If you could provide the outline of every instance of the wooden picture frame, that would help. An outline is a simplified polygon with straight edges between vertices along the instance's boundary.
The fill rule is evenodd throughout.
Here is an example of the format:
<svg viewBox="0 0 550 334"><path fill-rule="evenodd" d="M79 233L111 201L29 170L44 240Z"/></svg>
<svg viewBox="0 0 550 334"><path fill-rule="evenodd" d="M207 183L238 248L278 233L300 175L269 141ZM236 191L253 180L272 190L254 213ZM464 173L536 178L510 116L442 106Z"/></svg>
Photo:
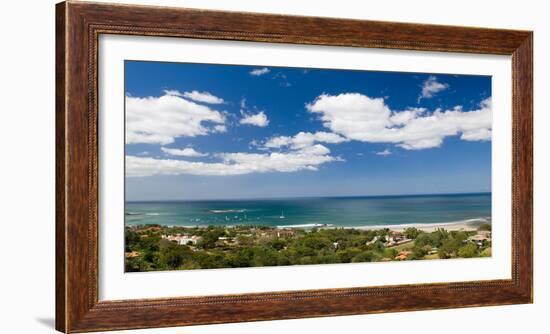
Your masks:
<svg viewBox="0 0 550 334"><path fill-rule="evenodd" d="M325 18L288 16L172 8L119 5L67 1L56 5L56 329L65 332L80 332L265 320L496 305L530 303L533 299L533 238L532 234L533 158L533 34L529 31L504 30ZM252 41L373 48L507 55L512 56L512 148L512 264L512 279L500 280L329 289L214 296L116 301L98 301L98 103L98 37L103 34L180 37L206 39Z"/></svg>

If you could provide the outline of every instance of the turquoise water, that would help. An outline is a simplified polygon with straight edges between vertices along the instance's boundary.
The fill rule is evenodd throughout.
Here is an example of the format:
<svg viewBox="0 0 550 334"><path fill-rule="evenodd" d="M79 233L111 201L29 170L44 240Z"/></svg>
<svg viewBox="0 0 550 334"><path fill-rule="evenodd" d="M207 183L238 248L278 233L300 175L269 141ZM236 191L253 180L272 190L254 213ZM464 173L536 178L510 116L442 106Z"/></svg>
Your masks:
<svg viewBox="0 0 550 334"><path fill-rule="evenodd" d="M478 194L418 195L396 196L354 197L301 198L285 199L245 200L172 201L160 202L126 202L125 219L128 225L154 224L179 226L240 225L252 224L256 225L297 227L326 226L358 227L363 226L421 224L449 223L473 219L491 219L491 193Z"/></svg>

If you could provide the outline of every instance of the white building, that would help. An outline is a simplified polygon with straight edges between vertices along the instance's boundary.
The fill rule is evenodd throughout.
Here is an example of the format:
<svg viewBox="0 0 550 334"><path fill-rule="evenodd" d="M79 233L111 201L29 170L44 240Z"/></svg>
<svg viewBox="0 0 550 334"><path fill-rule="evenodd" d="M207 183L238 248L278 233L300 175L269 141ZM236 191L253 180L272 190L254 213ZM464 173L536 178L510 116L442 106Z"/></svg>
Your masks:
<svg viewBox="0 0 550 334"><path fill-rule="evenodd" d="M179 235L162 235L162 238L165 239L176 242L180 245L187 245L191 244L195 245L200 241L201 237L199 236L191 235L193 236L187 235L181 235L177 234Z"/></svg>

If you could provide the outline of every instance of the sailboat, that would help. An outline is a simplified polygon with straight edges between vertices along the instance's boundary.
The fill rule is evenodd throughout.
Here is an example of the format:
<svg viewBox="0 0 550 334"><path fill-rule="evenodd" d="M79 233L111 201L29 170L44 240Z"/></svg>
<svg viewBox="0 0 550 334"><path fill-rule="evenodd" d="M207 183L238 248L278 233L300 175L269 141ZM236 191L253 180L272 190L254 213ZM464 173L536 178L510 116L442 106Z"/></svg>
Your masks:
<svg viewBox="0 0 550 334"><path fill-rule="evenodd" d="M281 219L285 219L284 212L282 209L281 214L279 217Z"/></svg>

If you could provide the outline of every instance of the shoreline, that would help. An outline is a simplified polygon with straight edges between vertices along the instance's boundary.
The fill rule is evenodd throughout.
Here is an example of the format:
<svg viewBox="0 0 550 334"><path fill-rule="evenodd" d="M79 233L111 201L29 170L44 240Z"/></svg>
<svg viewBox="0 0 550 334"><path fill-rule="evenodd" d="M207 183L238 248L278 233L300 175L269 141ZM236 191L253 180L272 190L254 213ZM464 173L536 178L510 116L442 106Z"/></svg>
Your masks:
<svg viewBox="0 0 550 334"><path fill-rule="evenodd" d="M340 226L329 224L309 223L311 224L267 226L269 225L256 225L260 227L283 230L288 229L305 230L307 231L315 228L320 229L341 229L375 230L388 229L392 231L401 232L408 228L415 228L427 232L432 232L440 229L444 229L450 231L475 231L481 224L491 224L491 217L485 218L476 218L453 222L433 223L424 223L401 224L393 225L389 224L354 226ZM208 228L208 225L158 225L160 226L171 228ZM223 226L227 228L234 228L250 226L257 226L253 224L244 225L212 225L215 226ZM125 225L128 226L140 226L140 224ZM156 225L158 224L143 224L146 225Z"/></svg>
<svg viewBox="0 0 550 334"><path fill-rule="evenodd" d="M343 227L346 228L353 228L361 230L377 230L386 228L390 230L398 232L402 232L408 228L415 228L427 232L432 232L438 229L444 229L450 231L475 231L481 225L486 223L491 224L491 218L476 218L461 221L444 223L412 224L388 225L356 226L358 227Z"/></svg>

